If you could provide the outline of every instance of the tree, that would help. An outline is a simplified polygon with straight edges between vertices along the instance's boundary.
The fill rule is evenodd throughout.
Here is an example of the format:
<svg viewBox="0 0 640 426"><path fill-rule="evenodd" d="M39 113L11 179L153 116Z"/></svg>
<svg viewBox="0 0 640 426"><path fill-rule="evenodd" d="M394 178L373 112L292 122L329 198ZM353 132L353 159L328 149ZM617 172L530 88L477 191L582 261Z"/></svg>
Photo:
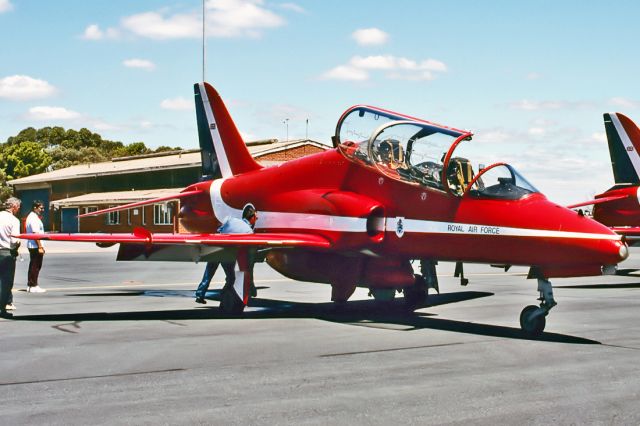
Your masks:
<svg viewBox="0 0 640 426"><path fill-rule="evenodd" d="M6 175L7 179L14 179L40 173L45 172L52 161L51 157L42 147L39 143L35 142L24 141L19 143L5 146L0 150L0 167Z"/></svg>
<svg viewBox="0 0 640 426"><path fill-rule="evenodd" d="M132 156L157 152L161 152L172 149L168 147L161 147L154 151L150 149L142 142L137 142L127 145L117 141L104 140L101 135L84 128L78 130L70 129L66 130L61 126L38 128L29 127L21 131L15 136L9 137L5 143L0 145L0 169L2 180L0 180L0 195L5 193L1 182L44 172L50 167L55 170L79 164L102 162L118 157Z"/></svg>
<svg viewBox="0 0 640 426"><path fill-rule="evenodd" d="M7 185L6 182L6 176L5 172L1 169L0 170L0 203L4 202L4 201L12 195L12 188Z"/></svg>

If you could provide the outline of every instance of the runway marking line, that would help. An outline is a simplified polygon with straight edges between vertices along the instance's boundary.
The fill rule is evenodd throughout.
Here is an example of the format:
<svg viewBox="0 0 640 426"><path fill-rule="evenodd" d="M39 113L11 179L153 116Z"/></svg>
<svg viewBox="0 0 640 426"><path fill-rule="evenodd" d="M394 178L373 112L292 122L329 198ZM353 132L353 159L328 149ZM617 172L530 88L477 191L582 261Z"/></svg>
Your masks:
<svg viewBox="0 0 640 426"><path fill-rule="evenodd" d="M156 370L136 372L126 373L119 373L103 375L89 376L72 377L68 378L48 379L28 381L0 383L0 386L22 385L27 384L35 384L56 382L91 379L95 379L130 376L161 373L180 372L187 370L183 368L173 368L175 369Z"/></svg>

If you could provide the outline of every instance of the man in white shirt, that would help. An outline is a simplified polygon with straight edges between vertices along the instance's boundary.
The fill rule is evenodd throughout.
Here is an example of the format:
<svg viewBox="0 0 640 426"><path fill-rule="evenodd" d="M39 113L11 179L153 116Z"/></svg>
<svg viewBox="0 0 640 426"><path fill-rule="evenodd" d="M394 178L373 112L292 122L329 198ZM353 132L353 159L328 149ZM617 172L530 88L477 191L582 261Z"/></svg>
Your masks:
<svg viewBox="0 0 640 426"><path fill-rule="evenodd" d="M3 209L0 213L0 317L9 318L13 315L6 311L15 309L13 302L12 291L14 282L16 259L18 255L18 249L20 245L20 241L13 236L20 235L20 223L16 215L20 209L21 201L14 197L10 197L4 204Z"/></svg>
<svg viewBox="0 0 640 426"><path fill-rule="evenodd" d="M30 256L30 260L28 272L28 283L27 292L32 293L42 293L47 291L38 285L38 279L42 264L45 251L40 240L28 240L27 246ZM39 200L35 200L32 205L32 210L27 217L25 223L25 230L27 234L44 234L44 228L41 216L44 210L44 206L43 202Z"/></svg>

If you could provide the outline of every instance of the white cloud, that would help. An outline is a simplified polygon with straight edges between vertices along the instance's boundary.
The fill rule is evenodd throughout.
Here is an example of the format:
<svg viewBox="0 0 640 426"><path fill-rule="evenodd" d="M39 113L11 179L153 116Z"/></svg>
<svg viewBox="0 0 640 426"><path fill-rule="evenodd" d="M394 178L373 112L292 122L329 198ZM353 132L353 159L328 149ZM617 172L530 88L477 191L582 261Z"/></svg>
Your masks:
<svg viewBox="0 0 640 426"><path fill-rule="evenodd" d="M260 37L264 30L278 27L285 24L285 19L265 8L263 0L207 0L206 5L206 17L207 23L206 34L211 37ZM166 10L146 12L122 18L121 26L126 30L138 36L159 40L166 39L193 38L201 37L202 31L202 21L201 10L190 13L169 14Z"/></svg>
<svg viewBox="0 0 640 426"><path fill-rule="evenodd" d="M119 31L114 28L108 28L105 33L97 24L91 24L85 28L85 30L81 37L82 39L89 40L117 39L119 36Z"/></svg>
<svg viewBox="0 0 640 426"><path fill-rule="evenodd" d="M12 100L17 100L21 101L28 100L46 98L56 93L56 88L44 80L36 79L23 75L14 75L0 79L0 98L4 98Z"/></svg>
<svg viewBox="0 0 640 426"><path fill-rule="evenodd" d="M196 14L189 15L181 14L165 17L161 12L146 12L127 17L122 20L122 26L127 30L137 35L148 38L157 39L194 38L201 35L201 24Z"/></svg>
<svg viewBox="0 0 640 426"><path fill-rule="evenodd" d="M97 120L92 123L93 128L96 130L103 131L107 131L118 130L118 127L108 123L101 121Z"/></svg>
<svg viewBox="0 0 640 426"><path fill-rule="evenodd" d="M99 40L103 38L104 34L97 24L93 24L88 26L87 27L84 32L82 38L89 40Z"/></svg>
<svg viewBox="0 0 640 426"><path fill-rule="evenodd" d="M640 107L640 102L620 97L614 97L609 100L608 103L613 106L622 108L631 109L636 109Z"/></svg>
<svg viewBox="0 0 640 426"><path fill-rule="evenodd" d="M328 71L323 74L321 78L328 79L342 80L353 81L361 81L368 80L369 74L365 71L361 69L351 66L345 65L340 65Z"/></svg>
<svg viewBox="0 0 640 426"><path fill-rule="evenodd" d="M385 71L387 78L391 79L412 80L416 81L423 80L432 80L436 78L436 72L444 72L448 69L443 62L432 59L423 60L419 62L411 59L389 55L377 55L364 57L360 56L355 56L351 58L348 64L337 66L323 74L322 78L329 79L360 81L366 80L370 78L369 71Z"/></svg>
<svg viewBox="0 0 640 426"><path fill-rule="evenodd" d="M260 36L262 30L266 29L279 27L285 24L285 19L263 7L264 0L207 0L208 15L207 16L208 30L213 36L220 37L239 37L243 36L256 37Z"/></svg>
<svg viewBox="0 0 640 426"><path fill-rule="evenodd" d="M41 106L30 108L26 118L40 121L57 120L71 120L76 119L81 117L80 113L61 107Z"/></svg>
<svg viewBox="0 0 640 426"><path fill-rule="evenodd" d="M125 67L132 68L136 68L143 69L148 71L152 71L156 67L154 63L148 60L134 58L126 60L122 62Z"/></svg>
<svg viewBox="0 0 640 426"><path fill-rule="evenodd" d="M371 45L381 45L387 42L389 37L387 33L377 28L367 28L365 29L359 29L352 33L352 37L356 42L357 44L366 46Z"/></svg>
<svg viewBox="0 0 640 426"><path fill-rule="evenodd" d="M528 130L529 135L536 137L540 136L544 136L546 133L546 129L545 129L541 127L533 127Z"/></svg>
<svg viewBox="0 0 640 426"><path fill-rule="evenodd" d="M563 109L568 110L573 110L584 109L593 107L592 102L580 101L565 101L561 100L543 101L531 101L526 99L513 102L508 105L510 109L519 110L530 111L553 110L559 110Z"/></svg>
<svg viewBox="0 0 640 426"><path fill-rule="evenodd" d="M278 6L283 9L292 11L297 13L304 14L308 12L303 8L297 4L293 3L282 3Z"/></svg>
<svg viewBox="0 0 640 426"><path fill-rule="evenodd" d="M536 72L531 72L527 74L526 77L527 80L537 80L541 78L542 76L542 75Z"/></svg>
<svg viewBox="0 0 640 426"><path fill-rule="evenodd" d="M160 105L162 109L173 110L190 110L194 109L194 104L192 100L188 100L182 97L176 97L178 98L167 99L163 100Z"/></svg>
<svg viewBox="0 0 640 426"><path fill-rule="evenodd" d="M600 143L604 143L607 142L607 137L605 132L595 132L591 134L590 140L596 142Z"/></svg>
<svg viewBox="0 0 640 426"><path fill-rule="evenodd" d="M8 12L9 11L13 9L13 6L9 0L0 0L0 13Z"/></svg>

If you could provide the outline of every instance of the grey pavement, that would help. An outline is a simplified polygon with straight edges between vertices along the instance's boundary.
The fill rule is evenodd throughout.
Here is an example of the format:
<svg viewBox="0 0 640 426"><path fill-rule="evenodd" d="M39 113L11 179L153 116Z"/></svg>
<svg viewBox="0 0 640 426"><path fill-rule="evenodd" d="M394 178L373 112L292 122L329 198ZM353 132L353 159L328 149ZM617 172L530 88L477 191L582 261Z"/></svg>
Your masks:
<svg viewBox="0 0 640 426"><path fill-rule="evenodd" d="M546 332L537 340L528 339L519 332L518 317L522 307L536 302L536 282L525 279L526 269L514 268L507 273L480 264L465 267L470 284L462 288L452 274L454 265L443 263L438 267L443 294L430 296L429 305L410 314L400 308L401 302L384 305L371 300L362 288L344 310L331 305L328 285L296 282L284 278L261 263L255 270L259 296L240 318L224 317L218 310L217 296L223 277L222 270L216 275L207 305L195 305L192 293L205 265L157 262L115 262L115 248L97 252L93 246L67 248L67 243L49 243L41 278L44 294L25 293L27 258L19 263L14 295L17 308L14 320L0 320L0 424L374 424L640 424L640 274L554 280L557 304L548 318ZM640 251L635 249L623 268L640 267Z"/></svg>

